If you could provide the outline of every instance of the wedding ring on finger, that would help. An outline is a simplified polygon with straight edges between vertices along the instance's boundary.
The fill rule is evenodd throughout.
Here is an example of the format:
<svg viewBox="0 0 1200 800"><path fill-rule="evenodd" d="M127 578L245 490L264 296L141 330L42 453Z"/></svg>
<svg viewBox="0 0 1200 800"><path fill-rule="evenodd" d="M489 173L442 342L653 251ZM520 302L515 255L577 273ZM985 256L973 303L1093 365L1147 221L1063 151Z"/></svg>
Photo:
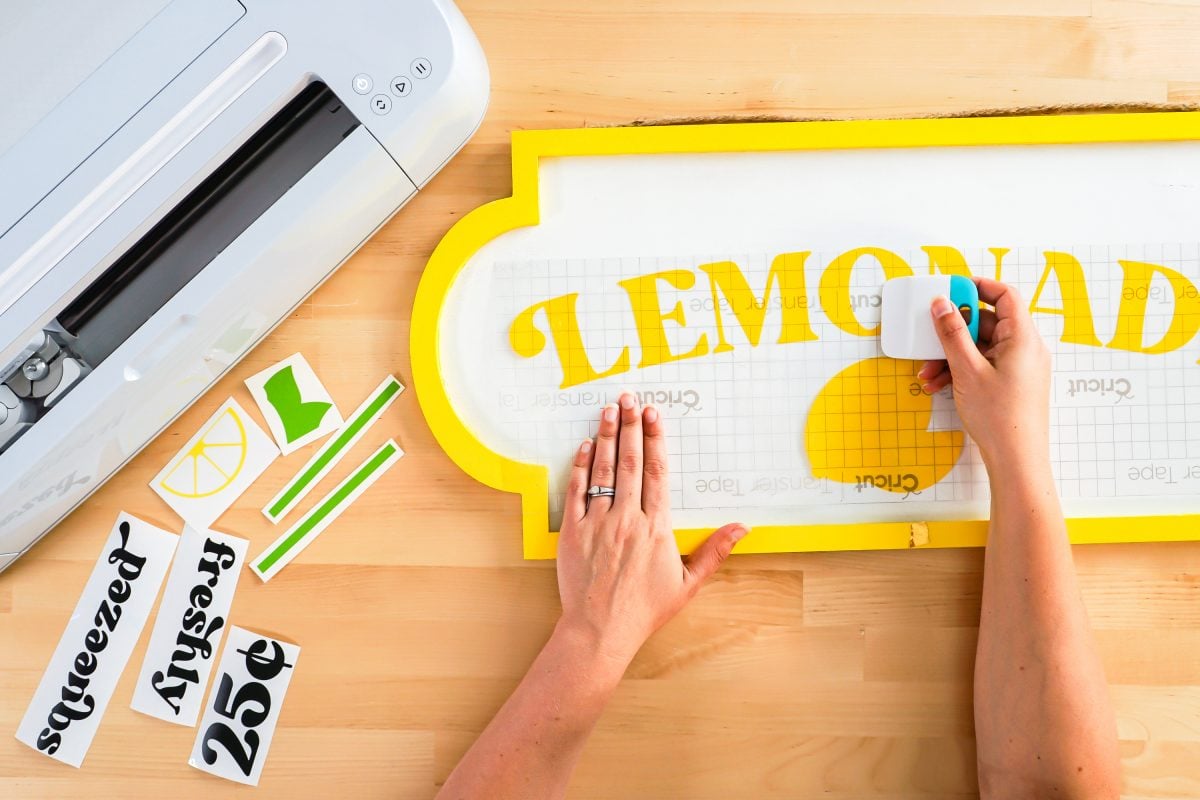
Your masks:
<svg viewBox="0 0 1200 800"><path fill-rule="evenodd" d="M589 487L586 493L586 500L589 505L591 500L597 497L605 497L612 498L616 496L615 488L596 485Z"/></svg>

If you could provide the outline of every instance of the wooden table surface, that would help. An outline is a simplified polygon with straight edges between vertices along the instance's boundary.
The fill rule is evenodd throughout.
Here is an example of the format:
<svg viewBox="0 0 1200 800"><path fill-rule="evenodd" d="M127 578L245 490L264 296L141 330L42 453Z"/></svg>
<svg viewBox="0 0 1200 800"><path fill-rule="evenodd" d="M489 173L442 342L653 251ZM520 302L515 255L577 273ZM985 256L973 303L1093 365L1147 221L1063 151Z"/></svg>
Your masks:
<svg viewBox="0 0 1200 800"><path fill-rule="evenodd" d="M146 483L219 403L231 394L250 407L242 379L294 351L304 352L343 409L350 410L390 371L408 383L410 335L408 323L415 287L433 246L463 213L509 193L509 131L693 118L904 116L1074 104L1190 103L1200 97L1200 4L1183 0L804 0L614 0L598 4L537 0L469 0L462 4L490 59L493 86L490 112L475 139L429 186L284 324L121 472L0 579L0 733L0 797L430 797L530 664L559 612L553 563L522 562L516 499L482 487L463 475L437 447L409 390L334 475L339 478L387 434L398 438L408 455L293 564L267 585L243 573L230 622L295 640L304 648L259 789L245 789L202 774L185 765L196 732L142 716L128 708L148 633L143 634L80 771L47 759L12 738L116 515L123 509L177 531L181 525ZM576 798L975 797L970 676L980 599L981 550L737 556L685 611L645 646L597 728L571 786ZM1200 544L1080 546L1075 556L1115 697L1128 797L1200 797ZM311 448L280 460L215 527L247 537L255 554L278 535L257 510L307 458Z"/></svg>

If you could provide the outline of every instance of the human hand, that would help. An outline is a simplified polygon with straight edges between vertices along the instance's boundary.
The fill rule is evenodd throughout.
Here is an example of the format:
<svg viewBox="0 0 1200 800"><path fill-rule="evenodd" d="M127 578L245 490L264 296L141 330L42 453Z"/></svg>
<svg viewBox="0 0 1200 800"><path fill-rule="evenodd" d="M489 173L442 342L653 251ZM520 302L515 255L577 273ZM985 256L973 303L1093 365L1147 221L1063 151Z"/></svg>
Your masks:
<svg viewBox="0 0 1200 800"><path fill-rule="evenodd" d="M633 394L623 393L618 404L603 408L596 441L585 440L577 451L570 476L558 546L557 572L563 615L560 625L588 638L600 653L626 666L647 638L678 612L717 569L748 530L743 524L729 524L717 530L687 558L682 560L671 527L667 451L664 421L655 407L640 408ZM615 497L598 496L586 502L586 490L593 485L615 488Z"/></svg>
<svg viewBox="0 0 1200 800"><path fill-rule="evenodd" d="M976 441L990 474L994 465L1013 466L1049 464L1049 417L1050 355L1025 305L1014 288L998 281L975 277L981 300L994 306L994 310L980 308L978 347L972 340L963 319L946 297L935 298L931 307L935 327L948 360L927 362L917 375L924 381L924 390L931 394L951 383L957 410L969 435Z"/></svg>

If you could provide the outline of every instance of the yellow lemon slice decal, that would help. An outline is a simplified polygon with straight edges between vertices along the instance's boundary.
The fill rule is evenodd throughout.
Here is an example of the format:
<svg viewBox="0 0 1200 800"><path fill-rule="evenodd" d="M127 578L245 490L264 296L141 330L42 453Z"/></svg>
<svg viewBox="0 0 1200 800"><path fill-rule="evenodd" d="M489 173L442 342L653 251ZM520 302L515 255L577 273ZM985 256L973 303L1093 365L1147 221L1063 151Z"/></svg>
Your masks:
<svg viewBox="0 0 1200 800"><path fill-rule="evenodd" d="M173 464L160 484L164 490L181 497L195 499L207 497L217 494L231 484L241 470L246 457L247 444L244 424L234 409L229 408L215 419L202 433L197 441Z"/></svg>
<svg viewBox="0 0 1200 800"><path fill-rule="evenodd" d="M919 363L879 357L856 362L835 375L822 389L812 407L806 422L805 447L815 476L855 485L858 489L873 488L904 494L924 490L944 478L953 468L963 450L964 434L959 430L928 431L933 399L920 390Z"/></svg>

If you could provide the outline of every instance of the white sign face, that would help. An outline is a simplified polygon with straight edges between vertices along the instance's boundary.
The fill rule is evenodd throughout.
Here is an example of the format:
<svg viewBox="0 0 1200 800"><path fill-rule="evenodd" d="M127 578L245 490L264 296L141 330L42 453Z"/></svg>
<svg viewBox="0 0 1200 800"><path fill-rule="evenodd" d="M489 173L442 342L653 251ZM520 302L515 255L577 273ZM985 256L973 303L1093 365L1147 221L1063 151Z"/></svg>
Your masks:
<svg viewBox="0 0 1200 800"><path fill-rule="evenodd" d="M331 397L302 354L297 353L247 379L245 383L263 415L272 434L282 453L286 455L336 430L342 425L343 419Z"/></svg>
<svg viewBox="0 0 1200 800"><path fill-rule="evenodd" d="M18 740L51 757L75 767L81 766L117 683L149 615L179 538L122 512L107 540L16 734Z"/></svg>
<svg viewBox="0 0 1200 800"><path fill-rule="evenodd" d="M189 526L207 530L267 468L280 454L278 448L237 402L231 398L225 402L151 482L150 486Z"/></svg>
<svg viewBox="0 0 1200 800"><path fill-rule="evenodd" d="M241 568L248 548L247 540L214 531L189 528L184 531L165 590L136 686L131 707L142 713L185 726L195 725L202 699L227 622Z"/></svg>
<svg viewBox="0 0 1200 800"><path fill-rule="evenodd" d="M601 407L629 389L667 418L674 526L709 530L732 519L762 527L905 521L978 520L988 516L988 478L974 443L964 434L949 392L923 395L916 362L887 359L879 348L880 290L885 279L904 275L959 274L996 278L1017 287L1054 356L1051 454L1068 517L1200 513L1200 404L1185 401L1200 391L1200 254L1200 142L897 148L559 157L538 160L539 222L506 227L468 257L445 296L438 335L438 376L457 416L487 450L507 459L548 467L550 530L557 530L569 463L583 437L594 435ZM466 451L465 463L488 475L476 452ZM792 545L781 532L777 549Z"/></svg>
<svg viewBox="0 0 1200 800"><path fill-rule="evenodd" d="M234 626L230 631L189 762L191 766L229 780L249 785L257 785L268 753L283 701L300 653L300 646L283 642Z"/></svg>

